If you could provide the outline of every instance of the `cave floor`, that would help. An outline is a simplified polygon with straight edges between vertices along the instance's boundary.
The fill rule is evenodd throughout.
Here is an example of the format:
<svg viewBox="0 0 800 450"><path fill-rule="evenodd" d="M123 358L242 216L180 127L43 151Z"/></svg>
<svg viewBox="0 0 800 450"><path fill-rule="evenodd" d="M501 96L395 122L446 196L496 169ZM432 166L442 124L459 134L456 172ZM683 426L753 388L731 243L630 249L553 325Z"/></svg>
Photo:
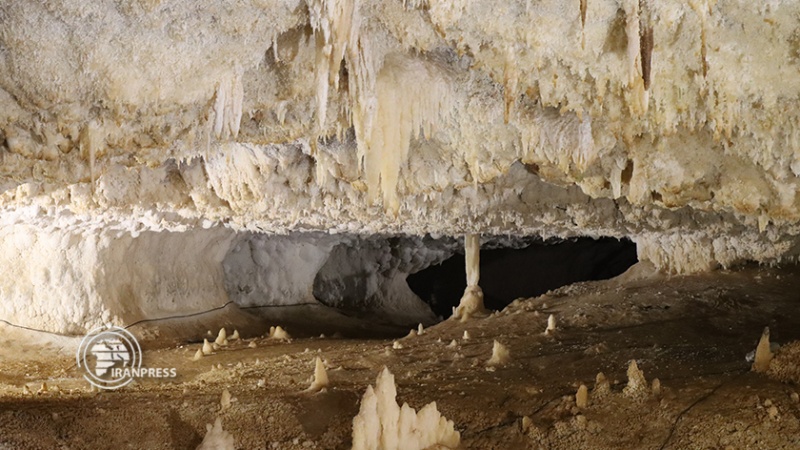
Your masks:
<svg viewBox="0 0 800 450"><path fill-rule="evenodd" d="M799 386L751 371L746 355L754 349L764 327L769 325L773 341L783 344L800 339L800 278L795 269L750 268L689 276L633 276L630 272L614 280L575 284L533 299L517 301L501 312L464 323L451 320L397 341L402 348L393 348L393 340L306 338L286 342L247 336L198 361L191 360L200 344L145 350L145 367L175 367L179 376L169 381L143 379L117 391L93 391L84 380L66 343L60 351L58 340L37 346L15 346L5 338L0 369L0 449L75 449L92 448L195 449L217 415L235 439L237 448L334 449L350 447L351 426L361 395L385 365L396 375L398 400L418 409L432 400L461 433L463 448L490 449L800 449ZM623 395L628 364L634 358L649 382L658 377L662 388L636 399ZM590 394L588 407L577 408L574 395L582 382L592 391L598 372L603 372L611 384L611 393L604 396ZM325 360L331 384L324 392L312 394L302 392L308 387L317 355ZM509 347L512 360L502 367L487 367L494 339ZM800 361L788 359L778 350L776 358L798 376ZM557 331L547 336L544 332L550 313L557 319ZM226 388L235 400L223 411L219 399ZM39 392L44 381L48 391Z"/></svg>

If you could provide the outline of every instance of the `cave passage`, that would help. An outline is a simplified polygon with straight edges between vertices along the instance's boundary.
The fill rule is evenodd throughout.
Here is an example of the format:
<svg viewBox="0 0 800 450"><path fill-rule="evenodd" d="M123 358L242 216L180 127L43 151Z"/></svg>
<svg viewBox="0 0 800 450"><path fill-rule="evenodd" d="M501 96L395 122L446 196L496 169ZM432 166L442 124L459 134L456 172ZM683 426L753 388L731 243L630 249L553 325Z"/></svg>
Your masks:
<svg viewBox="0 0 800 450"><path fill-rule="evenodd" d="M637 262L636 246L630 240L578 238L555 243L539 241L521 249L507 248L480 250L480 285L483 291L485 306L493 310L500 310L516 299L534 297L551 290L576 282L609 279L622 273ZM434 265L408 276L407 282L412 291L430 306L436 315L446 318L451 315L453 307L457 306L466 286L465 271L465 256L458 253L438 265Z"/></svg>

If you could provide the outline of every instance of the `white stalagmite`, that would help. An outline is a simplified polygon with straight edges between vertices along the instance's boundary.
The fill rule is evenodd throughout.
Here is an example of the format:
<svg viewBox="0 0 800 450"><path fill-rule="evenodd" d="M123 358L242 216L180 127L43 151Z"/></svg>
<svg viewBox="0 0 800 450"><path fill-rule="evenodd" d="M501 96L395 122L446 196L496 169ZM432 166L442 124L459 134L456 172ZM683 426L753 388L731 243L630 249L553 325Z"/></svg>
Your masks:
<svg viewBox="0 0 800 450"><path fill-rule="evenodd" d="M196 353L194 355L192 359L194 361L201 360L204 355L204 354L202 349L198 349Z"/></svg>
<svg viewBox="0 0 800 450"><path fill-rule="evenodd" d="M205 355L211 355L213 352L213 348L206 338L205 340L204 338L204 343L202 349L202 353Z"/></svg>
<svg viewBox="0 0 800 450"><path fill-rule="evenodd" d="M465 321L471 317L476 316L485 315L487 311L484 306L483 299L483 292L479 286L480 270L480 236L476 234L469 234L465 236L465 252L466 268L467 286L458 306L454 312L453 317Z"/></svg>
<svg viewBox="0 0 800 450"><path fill-rule="evenodd" d="M229 340L239 340L240 338L240 336L238 330L234 330L233 334L229 337Z"/></svg>
<svg viewBox="0 0 800 450"><path fill-rule="evenodd" d="M651 390L652 394L657 396L661 394L661 383L659 379L658 378L654 378L651 384Z"/></svg>
<svg viewBox="0 0 800 450"><path fill-rule="evenodd" d="M597 374L594 388L592 392L592 397L597 399L602 398L607 396L611 393L610 384L604 374L601 372Z"/></svg>
<svg viewBox="0 0 800 450"><path fill-rule="evenodd" d="M221 328L219 331L217 338L215 339L215 343L220 346L227 345L227 333L225 329L226 328Z"/></svg>
<svg viewBox="0 0 800 450"><path fill-rule="evenodd" d="M557 328L556 320L554 315L550 314L548 318L547 325L545 332L545 334L549 335L555 332Z"/></svg>
<svg viewBox="0 0 800 450"><path fill-rule="evenodd" d="M755 352L754 361L752 367L753 372L765 373L769 368L770 363L774 356L771 350L769 339L770 332L767 326L763 331Z"/></svg>
<svg viewBox="0 0 800 450"><path fill-rule="evenodd" d="M270 331L269 338L271 339L286 340L290 340L291 336L280 326L270 327Z"/></svg>
<svg viewBox="0 0 800 450"><path fill-rule="evenodd" d="M321 358L317 357L315 360L315 368L313 381L308 389L309 392L316 392L321 390L325 388L329 385L329 381L325 366Z"/></svg>
<svg viewBox="0 0 800 450"><path fill-rule="evenodd" d="M501 343L495 340L493 344L492 354L491 358L487 361L487 365L492 366L501 366L507 364L510 360L510 353L507 347Z"/></svg>
<svg viewBox="0 0 800 450"><path fill-rule="evenodd" d="M628 382L626 386L623 390L623 395L633 399L640 399L645 397L649 394L648 390L649 388L643 372L638 367L636 360L631 360L627 372Z"/></svg>
<svg viewBox="0 0 800 450"><path fill-rule="evenodd" d="M220 402L221 410L223 411L229 409L232 403L232 397L228 389L224 389L221 395Z"/></svg>
<svg viewBox="0 0 800 450"><path fill-rule="evenodd" d="M581 409L588 407L589 398L587 385L581 384L578 389L575 397L576 401L576 406Z"/></svg>
<svg viewBox="0 0 800 450"><path fill-rule="evenodd" d="M228 432L224 430L223 431L221 418L217 417L213 425L209 424L206 425L207 433L200 445L197 448L197 450L235 450L234 437Z"/></svg>
<svg viewBox="0 0 800 450"><path fill-rule="evenodd" d="M453 422L441 416L437 409L435 402L430 403L417 412L406 404L399 406L396 401L396 389L393 375L385 368L378 376L375 387L369 386L363 396L359 413L353 420L353 450L421 450L431 448L455 449L460 445L460 433L455 430Z"/></svg>

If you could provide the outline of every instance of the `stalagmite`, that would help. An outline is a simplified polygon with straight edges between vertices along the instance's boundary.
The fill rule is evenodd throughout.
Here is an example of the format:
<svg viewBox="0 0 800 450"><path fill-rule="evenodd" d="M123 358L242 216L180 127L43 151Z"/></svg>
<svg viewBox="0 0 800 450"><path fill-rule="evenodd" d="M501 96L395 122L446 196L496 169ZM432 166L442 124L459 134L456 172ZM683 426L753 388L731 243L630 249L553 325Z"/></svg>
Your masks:
<svg viewBox="0 0 800 450"><path fill-rule="evenodd" d="M221 395L220 404L221 410L224 411L230 408L230 407L232 403L232 397L228 389L224 389Z"/></svg>
<svg viewBox="0 0 800 450"><path fill-rule="evenodd" d="M507 347L495 340L493 344L492 355L490 359L488 360L487 365L492 366L501 366L507 364L510 360L510 353Z"/></svg>
<svg viewBox="0 0 800 450"><path fill-rule="evenodd" d="M213 348L207 339L204 339L204 343L202 349L202 353L205 355L211 355L213 352Z"/></svg>
<svg viewBox="0 0 800 450"><path fill-rule="evenodd" d="M465 236L465 254L466 266L467 286L458 306L454 312L453 317L459 319L463 322L474 316L482 316L487 314L483 301L483 293L478 284L480 276L480 236L476 234L469 234Z"/></svg>
<svg viewBox="0 0 800 450"><path fill-rule="evenodd" d="M636 360L631 360L627 373L628 381L626 386L623 390L623 395L633 399L640 399L645 397L649 394L648 389L648 385L643 372L638 367Z"/></svg>
<svg viewBox="0 0 800 450"><path fill-rule="evenodd" d="M198 349L196 353L194 355L192 359L194 361L200 360L204 355L203 350L204 349Z"/></svg>
<svg viewBox="0 0 800 450"><path fill-rule="evenodd" d="M223 431L221 418L217 417L213 426L210 424L206 424L207 433L200 445L197 448L197 450L234 450L235 448L234 437L228 432L224 430Z"/></svg>
<svg viewBox="0 0 800 450"><path fill-rule="evenodd" d="M222 346L227 345L227 334L225 328L221 328L215 341L216 344Z"/></svg>
<svg viewBox="0 0 800 450"><path fill-rule="evenodd" d="M756 372L763 373L767 371L774 355L773 354L770 347L769 336L770 332L767 326L763 331L755 352L755 357L752 366L752 370Z"/></svg>
<svg viewBox="0 0 800 450"><path fill-rule="evenodd" d="M555 316L551 314L548 318L547 325L545 332L546 335L549 335L555 332L557 328Z"/></svg>
<svg viewBox="0 0 800 450"><path fill-rule="evenodd" d="M466 330L465 330L462 337L463 340L469 340L471 338L470 333Z"/></svg>
<svg viewBox="0 0 800 450"><path fill-rule="evenodd" d="M651 384L651 390L652 394L657 396L661 394L661 383L659 379L658 378L654 378Z"/></svg>
<svg viewBox="0 0 800 450"><path fill-rule="evenodd" d="M329 381L325 366L321 358L317 357L315 360L315 368L313 381L307 391L312 392L317 392L327 387L329 383Z"/></svg>
<svg viewBox="0 0 800 450"><path fill-rule="evenodd" d="M353 419L353 450L420 450L432 448L447 449L459 448L460 442L460 433L454 429L454 423L441 416L434 401L417 412L406 404L399 406L396 401L396 389L393 376L386 367L378 377L375 388L369 385L362 399L359 414Z"/></svg>
<svg viewBox="0 0 800 450"><path fill-rule="evenodd" d="M229 337L229 340L239 340L240 338L240 336L238 330L234 330L233 334Z"/></svg>
<svg viewBox="0 0 800 450"><path fill-rule="evenodd" d="M588 389L585 384L581 384L578 389L575 397L576 401L576 406L579 408L586 408L588 405L589 396L588 395Z"/></svg>
<svg viewBox="0 0 800 450"><path fill-rule="evenodd" d="M602 372L599 372L596 377L595 385L592 394L592 398L601 398L605 397L610 394L611 390L610 388L610 384L605 376Z"/></svg>
<svg viewBox="0 0 800 450"><path fill-rule="evenodd" d="M280 326L270 327L270 332L269 337L270 339L285 340L290 340L291 336Z"/></svg>

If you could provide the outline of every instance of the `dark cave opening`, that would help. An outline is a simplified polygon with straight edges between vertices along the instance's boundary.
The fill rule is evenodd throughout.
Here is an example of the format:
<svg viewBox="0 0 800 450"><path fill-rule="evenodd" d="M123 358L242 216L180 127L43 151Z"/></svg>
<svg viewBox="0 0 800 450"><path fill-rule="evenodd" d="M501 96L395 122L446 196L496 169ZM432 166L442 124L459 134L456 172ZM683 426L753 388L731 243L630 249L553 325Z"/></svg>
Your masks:
<svg viewBox="0 0 800 450"><path fill-rule="evenodd" d="M523 248L504 248L480 250L480 285L483 291L485 307L499 311L519 297L528 298L537 296L554 289L580 281L592 281L612 278L624 272L637 261L636 245L632 241L612 238L578 238L559 242L537 241ZM446 318L451 315L453 307L457 306L466 286L464 254L457 253L440 264L431 266L407 277L407 282L412 291L428 304L436 315Z"/></svg>

